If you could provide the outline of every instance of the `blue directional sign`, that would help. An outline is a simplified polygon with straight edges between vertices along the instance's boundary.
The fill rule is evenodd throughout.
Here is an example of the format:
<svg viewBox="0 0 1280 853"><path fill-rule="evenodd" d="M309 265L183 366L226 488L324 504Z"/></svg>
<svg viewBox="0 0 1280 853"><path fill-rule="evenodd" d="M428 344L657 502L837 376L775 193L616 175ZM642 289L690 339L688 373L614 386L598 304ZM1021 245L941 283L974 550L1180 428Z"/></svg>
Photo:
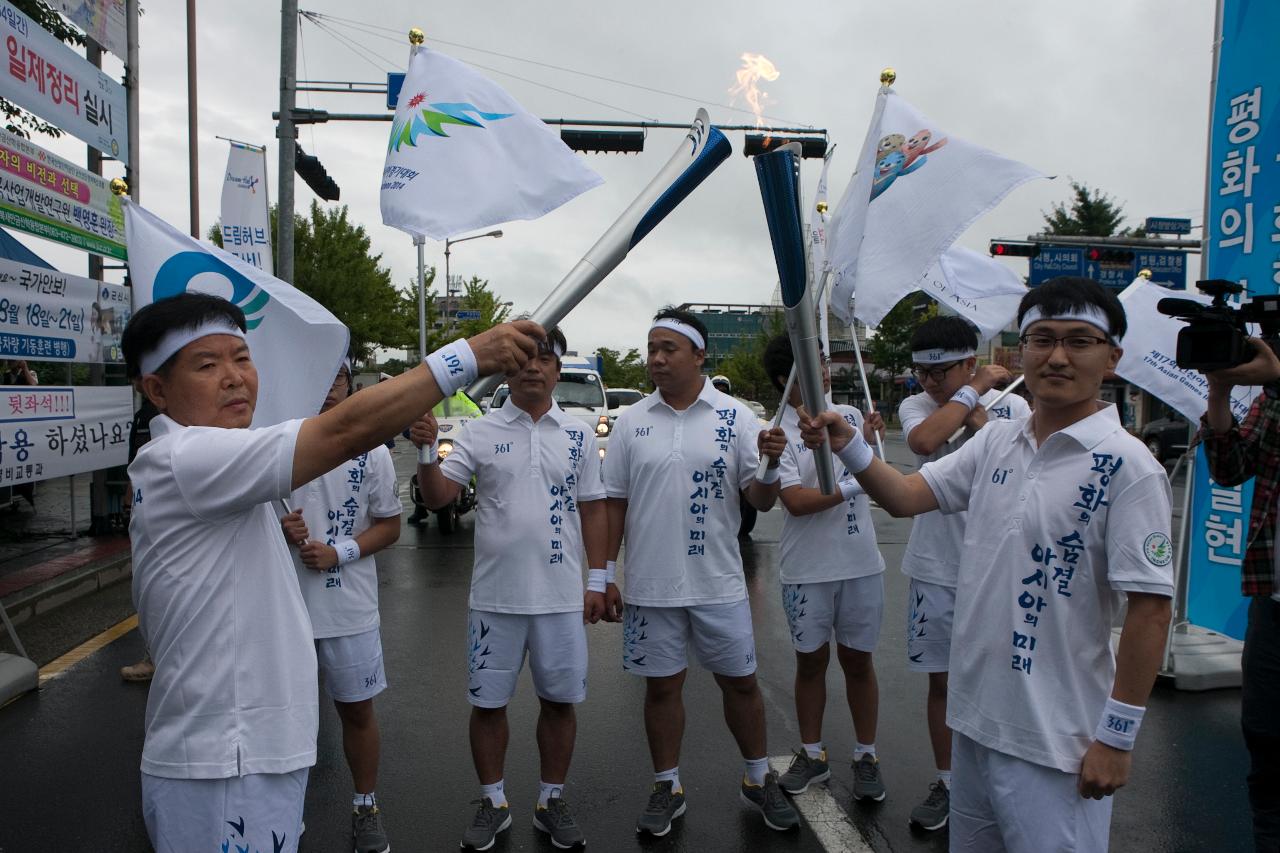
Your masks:
<svg viewBox="0 0 1280 853"><path fill-rule="evenodd" d="M1191 233L1191 220L1187 218L1149 217L1145 220L1144 230L1149 234L1163 234L1186 235Z"/></svg>
<svg viewBox="0 0 1280 853"><path fill-rule="evenodd" d="M1029 286L1036 286L1050 279L1061 276L1084 276L1084 248L1042 245L1038 255L1030 259L1030 267Z"/></svg>
<svg viewBox="0 0 1280 853"><path fill-rule="evenodd" d="M386 99L386 108L389 110L395 110L398 103L398 97L402 87L406 75L402 72L387 72Z"/></svg>
<svg viewBox="0 0 1280 853"><path fill-rule="evenodd" d="M1041 245L1039 255L1030 259L1029 286L1036 286L1058 276L1077 276L1093 279L1109 287L1120 289L1127 287L1136 277L1139 270L1148 269L1152 272L1152 281L1171 290L1186 290L1186 253L1179 250L1149 249L1133 249L1133 261L1125 262L1088 260L1086 247L1072 247Z"/></svg>
<svg viewBox="0 0 1280 853"><path fill-rule="evenodd" d="M1152 272L1151 281L1167 288L1177 290L1187 290L1186 271L1187 253L1176 250L1135 250L1135 272L1146 268Z"/></svg>
<svg viewBox="0 0 1280 853"><path fill-rule="evenodd" d="M454 316L459 320L481 320L482 312L478 310L458 310Z"/></svg>

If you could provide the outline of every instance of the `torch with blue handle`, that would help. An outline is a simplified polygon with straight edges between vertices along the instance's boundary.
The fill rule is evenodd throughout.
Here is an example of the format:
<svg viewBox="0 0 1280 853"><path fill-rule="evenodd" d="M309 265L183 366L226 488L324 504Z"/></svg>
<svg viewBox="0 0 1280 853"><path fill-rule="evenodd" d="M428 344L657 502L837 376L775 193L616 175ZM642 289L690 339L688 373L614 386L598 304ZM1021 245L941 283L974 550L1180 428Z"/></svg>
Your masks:
<svg viewBox="0 0 1280 853"><path fill-rule="evenodd" d="M753 158L778 271L786 324L792 345L796 381L800 387L804 406L812 417L826 410L819 342L803 221L800 181L801 145L790 143ZM814 455L820 489L824 495L834 494L837 485L829 445L825 443Z"/></svg>
<svg viewBox="0 0 1280 853"><path fill-rule="evenodd" d="M706 109L699 109L689 131L677 150L664 167L530 316L547 330L556 325L625 259L630 251L660 222L700 185L731 154L731 145L721 131L712 126ZM483 397L502 377L494 376L479 380L466 390L474 400Z"/></svg>

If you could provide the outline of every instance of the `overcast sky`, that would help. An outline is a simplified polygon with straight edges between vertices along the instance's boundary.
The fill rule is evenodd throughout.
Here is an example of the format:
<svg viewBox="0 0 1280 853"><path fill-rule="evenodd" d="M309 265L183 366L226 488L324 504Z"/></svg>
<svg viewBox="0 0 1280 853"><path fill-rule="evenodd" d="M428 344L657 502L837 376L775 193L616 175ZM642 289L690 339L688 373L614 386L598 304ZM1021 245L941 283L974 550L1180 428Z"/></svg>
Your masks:
<svg viewBox="0 0 1280 853"><path fill-rule="evenodd" d="M944 130L1060 177L1025 185L962 236L960 243L983 251L992 237L1021 237L1041 229L1041 211L1067 197L1069 177L1107 191L1123 204L1131 225L1152 214L1201 220L1214 4L1208 0L1076 0L1070 3L1008 0L896 3L833 0L786 6L775 2L481 2L428 4L406 0L299 0L303 8L365 23L327 25L369 50L358 52L306 20L302 21L298 79L380 81L406 64L408 28L424 28L429 45L482 69L539 117L690 121L700 101L718 124L749 123L751 116L724 108L743 51L765 54L781 73L765 85L769 115L786 123L826 127L838 148L830 172L833 205L846 185L866 129L882 66L897 68L896 91ZM754 172L741 154L742 133L729 133L735 155L659 226L563 324L571 349L642 347L651 314L666 302L768 302L777 279ZM273 0L198 0L200 224L204 231L217 218L227 147L218 135L269 145L269 177L275 199L277 151L271 114L278 106L280 12ZM681 139L678 131L653 130L641 155L581 155L607 182L539 220L504 224L505 238L474 241L453 249L452 272L483 277L518 310L533 310L665 162ZM177 226L188 227L185 13L179 0L151 0L141 20L141 203ZM409 237L381 224L377 197L389 123L319 125L299 132L303 148L319 156L398 285L414 276L415 253ZM344 112L382 112L381 96L299 93L299 105ZM84 272L84 255L24 237L32 247L69 272ZM479 52L474 47L687 96L688 100ZM83 163L83 145L36 140ZM820 161L805 161L806 194L811 198ZM427 245L427 263L443 266L443 245ZM296 207L304 212L313 196L299 180ZM119 74L120 63L108 57L107 69ZM1011 261L1023 275L1027 262Z"/></svg>

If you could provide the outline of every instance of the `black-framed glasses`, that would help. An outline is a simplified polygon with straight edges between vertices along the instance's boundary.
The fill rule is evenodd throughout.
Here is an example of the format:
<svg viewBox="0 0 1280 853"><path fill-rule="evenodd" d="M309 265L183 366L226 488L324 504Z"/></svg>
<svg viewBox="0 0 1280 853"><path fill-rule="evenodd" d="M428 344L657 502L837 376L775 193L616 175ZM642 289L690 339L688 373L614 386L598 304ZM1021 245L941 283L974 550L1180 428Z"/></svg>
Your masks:
<svg viewBox="0 0 1280 853"><path fill-rule="evenodd" d="M923 383L926 379L930 379L935 382L941 382L945 379L948 372L963 362L961 361L955 361L944 366L924 368L917 367L912 370L912 374L918 382Z"/></svg>
<svg viewBox="0 0 1280 853"><path fill-rule="evenodd" d="M1072 335L1057 337L1046 334L1033 333L1021 335L1019 339L1025 350L1035 353L1050 353L1061 343L1065 351L1071 353L1085 353L1100 344L1110 344L1110 339L1089 335Z"/></svg>
<svg viewBox="0 0 1280 853"><path fill-rule="evenodd" d="M331 390L335 390L349 385L351 381L351 376L344 370L339 371L331 385Z"/></svg>

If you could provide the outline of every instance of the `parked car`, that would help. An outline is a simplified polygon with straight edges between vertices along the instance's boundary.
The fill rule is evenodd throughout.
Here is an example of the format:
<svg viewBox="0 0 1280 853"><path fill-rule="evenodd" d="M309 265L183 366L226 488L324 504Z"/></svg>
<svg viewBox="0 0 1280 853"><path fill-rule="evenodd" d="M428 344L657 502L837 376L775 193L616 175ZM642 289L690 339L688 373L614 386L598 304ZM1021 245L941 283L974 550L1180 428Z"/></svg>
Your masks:
<svg viewBox="0 0 1280 853"><path fill-rule="evenodd" d="M1142 438L1148 449L1157 460L1163 462L1181 455L1188 448L1191 426L1187 420L1177 414L1149 422L1142 430Z"/></svg>
<svg viewBox="0 0 1280 853"><path fill-rule="evenodd" d="M606 393L607 407L611 418L616 419L626 408L639 402L644 398L645 394L640 390L628 388L607 388Z"/></svg>

